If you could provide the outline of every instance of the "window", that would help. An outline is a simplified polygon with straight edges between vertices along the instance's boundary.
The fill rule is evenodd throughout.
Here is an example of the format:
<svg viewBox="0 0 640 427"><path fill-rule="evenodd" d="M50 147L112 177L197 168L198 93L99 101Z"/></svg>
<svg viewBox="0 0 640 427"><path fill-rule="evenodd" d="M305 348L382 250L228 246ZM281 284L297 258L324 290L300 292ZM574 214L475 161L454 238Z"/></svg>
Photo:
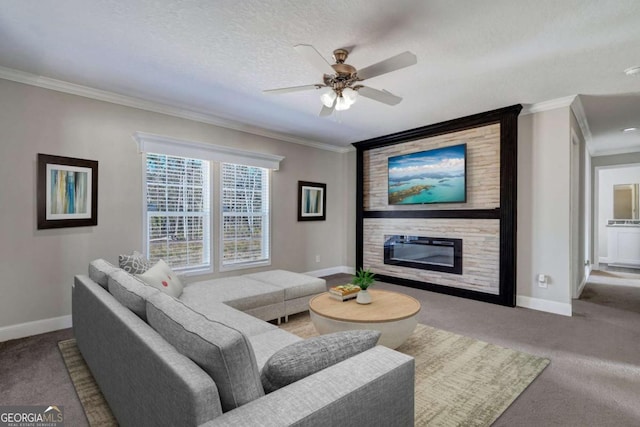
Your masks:
<svg viewBox="0 0 640 427"><path fill-rule="evenodd" d="M162 259L173 268L181 270L211 269L210 242L210 178L208 161L160 154L147 153L145 181L146 185L146 210L145 239L147 256L152 262Z"/></svg>
<svg viewBox="0 0 640 427"><path fill-rule="evenodd" d="M270 264L269 219L269 190L270 170L278 170L284 157L272 154L261 153L208 143L182 140L166 136L135 132L133 138L140 153L145 153L144 245L147 256L152 260L164 259L172 268L195 273L208 273L213 271L212 254L212 242L216 241L222 270ZM221 217L212 219L211 210L210 166L220 168L220 194L213 203ZM214 239L210 230L214 219L216 224L220 224L219 238Z"/></svg>
<svg viewBox="0 0 640 427"><path fill-rule="evenodd" d="M221 163L221 184L222 238L221 247L222 269L269 263L269 179L268 169L228 163Z"/></svg>

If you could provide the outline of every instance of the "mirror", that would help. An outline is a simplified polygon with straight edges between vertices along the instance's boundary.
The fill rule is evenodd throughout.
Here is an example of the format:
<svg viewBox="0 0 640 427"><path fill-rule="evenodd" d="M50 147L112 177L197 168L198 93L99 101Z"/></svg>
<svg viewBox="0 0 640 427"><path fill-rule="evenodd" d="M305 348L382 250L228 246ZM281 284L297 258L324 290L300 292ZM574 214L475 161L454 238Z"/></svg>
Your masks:
<svg viewBox="0 0 640 427"><path fill-rule="evenodd" d="M639 219L640 210L639 207L639 183L633 184L620 184L614 185L614 219Z"/></svg>

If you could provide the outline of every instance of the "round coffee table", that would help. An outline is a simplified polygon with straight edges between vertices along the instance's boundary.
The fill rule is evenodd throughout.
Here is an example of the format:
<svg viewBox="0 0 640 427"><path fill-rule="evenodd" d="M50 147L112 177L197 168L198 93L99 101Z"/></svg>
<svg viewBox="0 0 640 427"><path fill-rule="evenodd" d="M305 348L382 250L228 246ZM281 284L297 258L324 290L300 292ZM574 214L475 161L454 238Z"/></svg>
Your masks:
<svg viewBox="0 0 640 427"><path fill-rule="evenodd" d="M394 349L401 345L413 332L417 324L417 314L421 308L420 303L412 297L395 292L380 290L369 290L373 301L369 304L358 304L355 299L343 302L331 298L327 292L311 299L309 303L311 321L319 333L324 334L341 331L359 329L377 330L383 333L377 343Z"/></svg>

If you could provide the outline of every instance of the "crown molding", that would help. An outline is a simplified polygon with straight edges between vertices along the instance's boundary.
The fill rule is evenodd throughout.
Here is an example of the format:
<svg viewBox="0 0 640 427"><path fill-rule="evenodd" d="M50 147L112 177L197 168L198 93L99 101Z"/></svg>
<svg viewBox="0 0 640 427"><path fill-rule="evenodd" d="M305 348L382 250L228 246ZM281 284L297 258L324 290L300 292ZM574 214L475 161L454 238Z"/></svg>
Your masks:
<svg viewBox="0 0 640 427"><path fill-rule="evenodd" d="M632 148L626 147L628 148L622 148L603 150L596 150L590 151L591 157L597 157L613 155L628 154L632 154L640 152L637 147ZM615 165L618 166L620 165Z"/></svg>
<svg viewBox="0 0 640 427"><path fill-rule="evenodd" d="M587 149L592 156L594 152L592 145L593 138L588 123L585 111L579 95L578 94L570 106L574 114L584 137Z"/></svg>
<svg viewBox="0 0 640 427"><path fill-rule="evenodd" d="M584 108L579 95L573 95L564 97L538 103L525 105L522 111L521 115L531 114L565 107L569 107L576 117L578 124L584 137L587 149L591 155L595 155L592 145L593 138L588 123Z"/></svg>
<svg viewBox="0 0 640 427"><path fill-rule="evenodd" d="M194 110L180 105L172 105L119 94L42 76L0 66L0 78L29 85L97 100L181 118L255 135L323 150L341 153L345 153L351 150L351 147L339 147L313 140L293 136L256 127L220 117L206 112Z"/></svg>
<svg viewBox="0 0 640 427"><path fill-rule="evenodd" d="M572 95L566 97L545 101L533 104L523 104L523 109L521 115L533 114L539 112L551 110L559 108L571 106L574 101L577 97L576 95Z"/></svg>

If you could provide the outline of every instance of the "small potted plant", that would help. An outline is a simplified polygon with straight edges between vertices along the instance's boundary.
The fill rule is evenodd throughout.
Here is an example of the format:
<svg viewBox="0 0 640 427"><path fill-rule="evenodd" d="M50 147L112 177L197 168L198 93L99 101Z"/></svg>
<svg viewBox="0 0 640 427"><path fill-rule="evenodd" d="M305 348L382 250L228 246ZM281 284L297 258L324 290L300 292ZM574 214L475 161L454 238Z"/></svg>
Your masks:
<svg viewBox="0 0 640 427"><path fill-rule="evenodd" d="M352 282L355 285L359 286L361 290L358 293L356 300L357 303L363 304L367 304L371 303L371 295L367 292L368 287L374 284L375 280L375 274L370 271L369 269L365 270L362 267L356 274Z"/></svg>

